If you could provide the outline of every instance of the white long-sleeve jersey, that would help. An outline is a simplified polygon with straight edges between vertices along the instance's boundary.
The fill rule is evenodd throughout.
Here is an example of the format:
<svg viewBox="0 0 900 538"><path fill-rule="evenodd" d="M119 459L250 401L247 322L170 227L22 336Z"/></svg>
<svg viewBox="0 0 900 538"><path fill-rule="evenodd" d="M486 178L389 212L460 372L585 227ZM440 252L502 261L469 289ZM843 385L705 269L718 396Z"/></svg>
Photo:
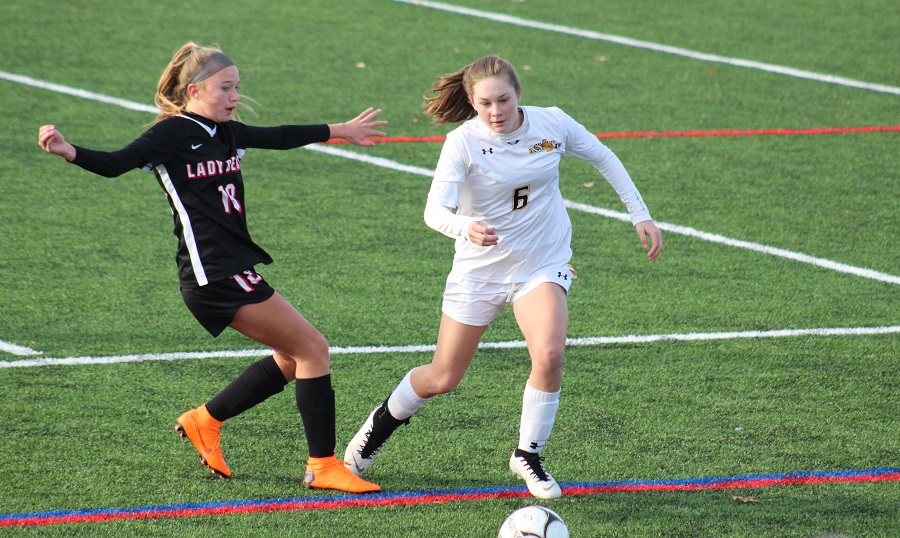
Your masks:
<svg viewBox="0 0 900 538"><path fill-rule="evenodd" d="M592 134L560 109L523 106L524 122L514 133L495 134L477 117L466 121L448 134L440 156L426 204L425 219L428 226L456 240L452 272L464 278L485 282L521 282L542 268L567 264L571 257L571 225L559 187L559 164L562 156L571 155L584 159L595 167L615 190L625 205L633 223L651 220L650 215L636 187L619 159ZM482 247L468 241L467 227L474 221L480 221L495 228L500 241L496 246Z"/></svg>

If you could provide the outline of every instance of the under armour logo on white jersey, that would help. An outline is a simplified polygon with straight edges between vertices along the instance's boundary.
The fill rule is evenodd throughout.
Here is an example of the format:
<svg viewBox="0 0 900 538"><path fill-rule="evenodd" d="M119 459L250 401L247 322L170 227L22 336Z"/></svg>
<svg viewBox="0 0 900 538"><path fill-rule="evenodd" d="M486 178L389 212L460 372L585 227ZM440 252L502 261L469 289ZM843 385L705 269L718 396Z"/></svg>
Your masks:
<svg viewBox="0 0 900 538"><path fill-rule="evenodd" d="M489 148L485 149L483 148L482 150L483 154L493 154L493 148Z"/></svg>

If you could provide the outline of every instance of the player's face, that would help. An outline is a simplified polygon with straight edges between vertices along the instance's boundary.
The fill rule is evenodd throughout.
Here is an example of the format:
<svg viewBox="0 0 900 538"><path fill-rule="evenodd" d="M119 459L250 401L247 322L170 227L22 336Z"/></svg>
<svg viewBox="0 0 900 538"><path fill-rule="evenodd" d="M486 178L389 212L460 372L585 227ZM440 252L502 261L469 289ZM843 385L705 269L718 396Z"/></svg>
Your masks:
<svg viewBox="0 0 900 538"><path fill-rule="evenodd" d="M499 133L510 133L516 130L521 124L521 115L518 109L520 95L504 76L487 78L479 81L474 84L470 101L480 120L494 132Z"/></svg>
<svg viewBox="0 0 900 538"><path fill-rule="evenodd" d="M238 92L240 81L238 69L234 66L230 66L221 70L198 85L190 85L188 91L191 98L185 110L201 115L218 123L229 121L240 98Z"/></svg>

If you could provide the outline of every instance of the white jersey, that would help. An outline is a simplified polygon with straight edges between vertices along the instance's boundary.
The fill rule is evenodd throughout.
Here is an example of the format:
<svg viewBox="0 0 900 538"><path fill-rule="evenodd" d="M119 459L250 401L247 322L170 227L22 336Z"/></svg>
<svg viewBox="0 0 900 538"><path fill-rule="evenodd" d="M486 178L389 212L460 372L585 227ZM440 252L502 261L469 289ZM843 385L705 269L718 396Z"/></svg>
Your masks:
<svg viewBox="0 0 900 538"><path fill-rule="evenodd" d="M495 134L477 117L468 120L448 134L441 153L428 197L426 223L457 240L452 272L463 278L484 282L521 282L542 268L567 264L571 257L571 225L559 187L559 165L562 155L574 155L592 164L613 187L627 207L633 224L651 219L638 191L619 159L591 133L559 109L523 106L524 122L514 133ZM468 241L468 223L480 221L495 228L499 241L497 245L488 247L474 245ZM455 216L442 208L457 209Z"/></svg>

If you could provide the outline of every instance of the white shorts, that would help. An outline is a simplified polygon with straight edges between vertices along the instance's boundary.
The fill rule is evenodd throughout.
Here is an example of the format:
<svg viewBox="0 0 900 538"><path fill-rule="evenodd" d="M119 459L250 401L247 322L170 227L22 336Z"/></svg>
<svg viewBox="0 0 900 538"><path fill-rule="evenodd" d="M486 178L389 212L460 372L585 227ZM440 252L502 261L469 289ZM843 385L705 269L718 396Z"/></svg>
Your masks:
<svg viewBox="0 0 900 538"><path fill-rule="evenodd" d="M507 303L511 304L543 283L550 282L560 285L567 293L576 274L570 264L558 267L541 269L524 282L512 283L488 283L465 279L453 273L448 276L443 298L442 312L457 322L474 326L487 326L501 314Z"/></svg>

